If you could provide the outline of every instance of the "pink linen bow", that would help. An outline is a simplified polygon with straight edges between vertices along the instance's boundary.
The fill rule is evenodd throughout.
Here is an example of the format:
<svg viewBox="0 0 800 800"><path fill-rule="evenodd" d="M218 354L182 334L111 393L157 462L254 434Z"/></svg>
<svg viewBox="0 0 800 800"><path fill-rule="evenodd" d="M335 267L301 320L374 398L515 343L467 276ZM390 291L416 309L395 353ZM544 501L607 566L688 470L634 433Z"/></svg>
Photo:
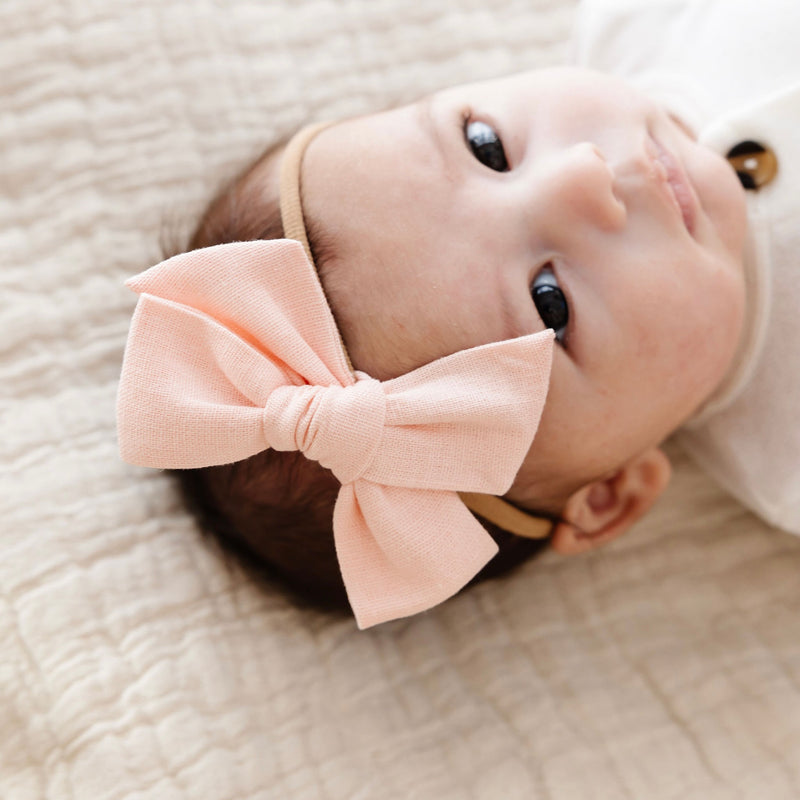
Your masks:
<svg viewBox="0 0 800 800"><path fill-rule="evenodd" d="M135 465L163 468L195 468L241 460L271 447L278 450L298 450L331 470L342 484L334 510L335 547L348 596L360 629L428 609L460 590L498 551L494 541L458 498L457 491L503 494L508 490L535 435L547 393L553 346L552 330L460 351L385 383L350 370L340 335L312 264L298 242L283 239L220 245L179 255L149 269L126 283L140 295L128 338L118 396L118 428L121 456Z"/></svg>

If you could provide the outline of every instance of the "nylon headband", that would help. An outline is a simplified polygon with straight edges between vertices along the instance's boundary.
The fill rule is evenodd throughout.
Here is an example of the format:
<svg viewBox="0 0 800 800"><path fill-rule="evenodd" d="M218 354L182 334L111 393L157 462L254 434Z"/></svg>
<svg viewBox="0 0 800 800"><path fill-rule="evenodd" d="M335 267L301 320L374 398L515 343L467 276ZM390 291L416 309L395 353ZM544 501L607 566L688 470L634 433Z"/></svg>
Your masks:
<svg viewBox="0 0 800 800"><path fill-rule="evenodd" d="M279 181L279 195L281 218L285 238L296 240L302 244L310 262L316 267L308 239L301 200L301 165L306 148L319 133L335 123L330 121L305 126L287 144L281 162ZM468 509L504 530L520 537L532 539L543 539L550 535L553 526L550 520L527 513L499 497L487 494L459 493L461 499ZM352 364L342 341L342 345L352 371Z"/></svg>

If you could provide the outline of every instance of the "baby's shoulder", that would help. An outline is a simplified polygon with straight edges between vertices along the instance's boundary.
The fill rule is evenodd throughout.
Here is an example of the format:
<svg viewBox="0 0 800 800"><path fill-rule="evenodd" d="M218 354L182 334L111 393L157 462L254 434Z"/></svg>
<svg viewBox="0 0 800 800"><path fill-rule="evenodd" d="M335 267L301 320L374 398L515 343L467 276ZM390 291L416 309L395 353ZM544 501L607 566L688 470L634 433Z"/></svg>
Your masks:
<svg viewBox="0 0 800 800"><path fill-rule="evenodd" d="M769 94L800 78L800 61L796 53L800 32L800 8L795 0L760 0L756 14L752 0L582 0L578 5L574 30L573 53L575 62L582 66L619 75L635 82L647 81L647 73L682 77L712 100L712 113L724 112L737 105Z"/></svg>

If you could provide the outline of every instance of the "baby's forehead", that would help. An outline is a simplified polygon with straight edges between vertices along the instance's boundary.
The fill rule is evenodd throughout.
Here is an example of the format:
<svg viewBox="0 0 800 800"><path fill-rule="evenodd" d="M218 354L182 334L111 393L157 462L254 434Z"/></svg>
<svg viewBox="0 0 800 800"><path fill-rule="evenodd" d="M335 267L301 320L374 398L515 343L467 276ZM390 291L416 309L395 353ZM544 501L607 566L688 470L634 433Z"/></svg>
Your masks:
<svg viewBox="0 0 800 800"><path fill-rule="evenodd" d="M307 222L329 246L330 259L319 268L322 281L355 367L383 381L455 352L534 331L512 326L519 316L506 306L506 294L493 266L485 257L492 233L476 231L471 222L480 211L480 198L453 196L460 191L459 160L464 157L461 133L425 120L425 102L342 122L322 131L307 149L302 172L303 204ZM520 300L528 309L527 288L523 285Z"/></svg>

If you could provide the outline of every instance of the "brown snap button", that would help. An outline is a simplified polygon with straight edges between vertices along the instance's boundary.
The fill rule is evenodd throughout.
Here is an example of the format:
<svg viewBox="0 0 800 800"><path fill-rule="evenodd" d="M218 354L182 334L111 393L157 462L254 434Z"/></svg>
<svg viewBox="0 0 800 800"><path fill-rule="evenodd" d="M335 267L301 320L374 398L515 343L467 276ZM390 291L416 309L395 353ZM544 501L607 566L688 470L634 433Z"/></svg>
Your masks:
<svg viewBox="0 0 800 800"><path fill-rule="evenodd" d="M756 190L771 182L777 173L778 169L778 161L773 151L755 141L747 140L736 145L725 156L736 172L744 188L750 190Z"/></svg>

